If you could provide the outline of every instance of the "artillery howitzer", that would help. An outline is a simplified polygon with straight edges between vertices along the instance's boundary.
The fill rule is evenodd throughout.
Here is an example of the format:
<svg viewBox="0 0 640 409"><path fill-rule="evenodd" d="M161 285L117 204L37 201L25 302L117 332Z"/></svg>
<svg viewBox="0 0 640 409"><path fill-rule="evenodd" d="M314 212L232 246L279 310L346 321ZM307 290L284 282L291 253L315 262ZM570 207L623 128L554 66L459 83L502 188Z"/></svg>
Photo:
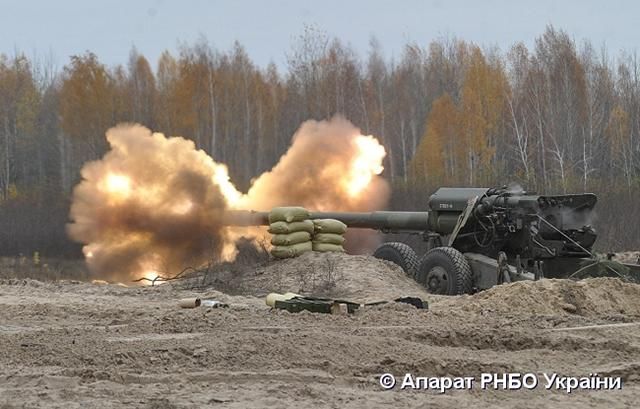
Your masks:
<svg viewBox="0 0 640 409"><path fill-rule="evenodd" d="M341 212L311 212L310 219L338 219L351 228L375 229L385 233L420 233L428 245L426 253L420 259L411 247L404 243L396 242L383 243L372 254L376 257L394 262L433 293L450 295L470 293L507 282L546 277L565 278L585 269L585 264L597 265L591 250L597 236L590 224L591 214L598 198L592 193L545 196L504 188L440 188L430 198L426 212L405 212L379 211L367 213ZM230 211L227 225L268 225L268 212ZM623 265L638 272L640 266Z"/></svg>

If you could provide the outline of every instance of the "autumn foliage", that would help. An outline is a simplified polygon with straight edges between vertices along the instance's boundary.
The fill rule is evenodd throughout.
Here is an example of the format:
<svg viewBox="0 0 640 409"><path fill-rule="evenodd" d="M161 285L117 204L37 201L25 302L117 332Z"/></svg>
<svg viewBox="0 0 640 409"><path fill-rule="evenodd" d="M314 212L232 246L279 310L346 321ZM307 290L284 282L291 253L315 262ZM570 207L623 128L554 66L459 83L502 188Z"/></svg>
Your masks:
<svg viewBox="0 0 640 409"><path fill-rule="evenodd" d="M592 190L600 195L598 223L603 248L640 247L640 233L628 227L627 218L640 216L636 200L640 187L640 65L635 55L612 56L586 42L578 44L566 33L549 26L529 48L519 42L507 50L487 49L461 40L441 39L424 46L410 43L398 58L387 59L374 38L367 55L360 55L340 41L309 27L293 42L286 67L257 67L240 43L223 52L203 41L181 47L177 53L164 52L158 61L149 61L134 48L124 65L106 66L91 52L71 57L60 71L48 60L30 59L21 54L0 57L0 253L9 254L34 251L77 254L64 235L70 189L78 181L81 164L101 157L106 148L104 131L120 122L135 122L169 135L183 135L218 161L228 164L232 179L244 190L253 178L271 167L286 150L294 132L305 119L325 119L341 113L366 133L375 135L387 149L384 175L394 186L393 207L400 209L424 209L427 196L438 186L500 185L516 181L531 190L550 193Z"/></svg>

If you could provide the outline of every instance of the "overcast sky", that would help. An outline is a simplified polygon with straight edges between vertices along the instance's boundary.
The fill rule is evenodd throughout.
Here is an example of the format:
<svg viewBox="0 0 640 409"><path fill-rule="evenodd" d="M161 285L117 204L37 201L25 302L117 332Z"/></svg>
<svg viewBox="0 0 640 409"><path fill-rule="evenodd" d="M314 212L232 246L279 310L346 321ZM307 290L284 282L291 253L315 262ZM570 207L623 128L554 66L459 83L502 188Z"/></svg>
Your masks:
<svg viewBox="0 0 640 409"><path fill-rule="evenodd" d="M71 55L91 50L107 65L126 64L129 52L134 45L154 65L163 49L175 51L180 43L192 44L203 35L217 49L228 49L236 39L243 44L254 61L262 67L272 61L282 68L286 67L286 54L290 49L294 37L302 33L305 24L313 25L353 46L361 54L366 53L371 36L377 37L386 56L398 56L407 40L424 45L443 36L456 37L487 46L499 45L503 50L518 40L530 46L548 23L565 30L577 41L588 39L598 47L605 44L613 57L623 49L631 52L637 49L640 38L640 2L612 0L603 1L551 0L489 0L483 1L407 0L403 1L359 0L282 0L266 1L228 0L112 0L108 1L68 0L37 1L29 0L0 0L0 53L13 54L16 49L30 55L52 55L58 66L66 65Z"/></svg>

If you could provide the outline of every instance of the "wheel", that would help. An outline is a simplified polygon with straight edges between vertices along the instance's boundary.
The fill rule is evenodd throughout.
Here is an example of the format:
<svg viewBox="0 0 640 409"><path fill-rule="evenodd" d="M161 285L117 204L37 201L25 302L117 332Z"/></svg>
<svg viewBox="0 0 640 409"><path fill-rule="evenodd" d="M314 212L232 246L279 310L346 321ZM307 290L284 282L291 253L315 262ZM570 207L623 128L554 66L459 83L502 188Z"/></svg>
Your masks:
<svg viewBox="0 0 640 409"><path fill-rule="evenodd" d="M420 263L416 279L428 289L429 293L447 295L453 295L468 294L472 292L473 284L473 278L470 266L463 254L457 250L451 247L439 247L431 250L425 254Z"/></svg>
<svg viewBox="0 0 640 409"><path fill-rule="evenodd" d="M388 242L380 245L373 254L374 257L392 262L400 266L409 277L414 277L419 263L417 255L411 247L403 243L397 242Z"/></svg>

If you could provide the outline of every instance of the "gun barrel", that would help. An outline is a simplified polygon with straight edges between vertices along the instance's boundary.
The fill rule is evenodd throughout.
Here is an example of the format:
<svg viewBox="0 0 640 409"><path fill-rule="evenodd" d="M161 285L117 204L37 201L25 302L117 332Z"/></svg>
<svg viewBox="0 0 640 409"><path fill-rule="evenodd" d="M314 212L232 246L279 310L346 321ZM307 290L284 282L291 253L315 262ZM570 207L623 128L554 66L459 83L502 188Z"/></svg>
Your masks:
<svg viewBox="0 0 640 409"><path fill-rule="evenodd" d="M388 232L422 232L428 230L428 226L429 212L406 212L377 211L373 212L310 212L310 219L333 219L338 220L353 228L365 228L378 230ZM224 224L234 226L246 226L269 225L268 212L262 212L238 210L227 211Z"/></svg>

